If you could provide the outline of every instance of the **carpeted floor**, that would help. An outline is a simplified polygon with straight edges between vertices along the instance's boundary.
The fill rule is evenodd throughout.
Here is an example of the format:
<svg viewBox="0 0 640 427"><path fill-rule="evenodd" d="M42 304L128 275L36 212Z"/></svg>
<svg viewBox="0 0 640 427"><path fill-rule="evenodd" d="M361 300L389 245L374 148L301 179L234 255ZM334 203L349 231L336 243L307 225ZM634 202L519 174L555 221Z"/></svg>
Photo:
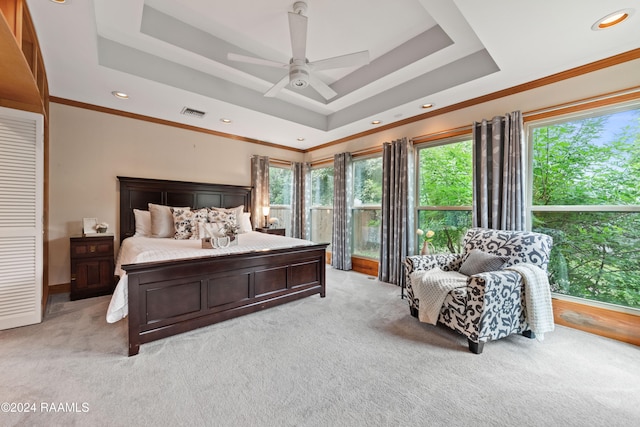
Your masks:
<svg viewBox="0 0 640 427"><path fill-rule="evenodd" d="M0 402L4 403L0 415L1 426L181 426L631 426L640 425L640 348L559 326L541 342L517 336L486 344L482 356L469 353L465 339L450 330L420 323L410 315L405 301L399 299L399 288L356 273L328 269L327 298L312 297L142 346L139 356L127 357L126 321L107 325L105 317L109 296L77 301L52 300L42 324L0 332Z"/></svg>

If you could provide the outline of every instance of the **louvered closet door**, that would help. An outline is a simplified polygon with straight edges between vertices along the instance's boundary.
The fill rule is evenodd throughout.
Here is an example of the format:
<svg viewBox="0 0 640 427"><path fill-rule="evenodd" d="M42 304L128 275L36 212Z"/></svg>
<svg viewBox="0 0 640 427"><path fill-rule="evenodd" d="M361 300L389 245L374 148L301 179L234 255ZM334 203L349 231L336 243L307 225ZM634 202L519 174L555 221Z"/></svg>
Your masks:
<svg viewBox="0 0 640 427"><path fill-rule="evenodd" d="M0 107L0 330L41 322L42 274L43 163L43 120L41 115Z"/></svg>

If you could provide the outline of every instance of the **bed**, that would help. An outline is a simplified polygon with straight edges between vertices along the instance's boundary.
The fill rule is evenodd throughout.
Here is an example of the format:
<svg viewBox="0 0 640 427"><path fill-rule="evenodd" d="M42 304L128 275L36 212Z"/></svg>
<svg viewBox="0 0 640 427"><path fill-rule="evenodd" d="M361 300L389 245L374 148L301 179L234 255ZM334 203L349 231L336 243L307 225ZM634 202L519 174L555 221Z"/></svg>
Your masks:
<svg viewBox="0 0 640 427"><path fill-rule="evenodd" d="M172 243L188 248L186 257L129 263L117 263L122 275L112 298L108 315L112 314L111 306L125 295L125 309L119 317L128 316L129 356L138 354L141 344L160 339L317 294L325 296L325 254L327 245L252 231L238 236L238 245L223 249L202 249L200 240L192 240L188 243ZM134 209L146 210L149 204L190 207L194 209L206 207L233 208L241 205L250 213L251 187L125 177L118 177L120 193L120 237L121 249L127 246L124 240L131 237L130 242L145 243L135 235ZM270 239L274 243L266 247L264 242Z"/></svg>

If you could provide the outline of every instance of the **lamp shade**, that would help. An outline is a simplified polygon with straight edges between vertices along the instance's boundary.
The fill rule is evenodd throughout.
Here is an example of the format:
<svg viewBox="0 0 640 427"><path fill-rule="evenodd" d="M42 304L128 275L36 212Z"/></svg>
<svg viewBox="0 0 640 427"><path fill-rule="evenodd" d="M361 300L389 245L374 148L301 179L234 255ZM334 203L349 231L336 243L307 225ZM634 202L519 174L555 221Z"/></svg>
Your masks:
<svg viewBox="0 0 640 427"><path fill-rule="evenodd" d="M264 216L268 216L270 211L270 207L268 206L264 206L263 205L262 210Z"/></svg>

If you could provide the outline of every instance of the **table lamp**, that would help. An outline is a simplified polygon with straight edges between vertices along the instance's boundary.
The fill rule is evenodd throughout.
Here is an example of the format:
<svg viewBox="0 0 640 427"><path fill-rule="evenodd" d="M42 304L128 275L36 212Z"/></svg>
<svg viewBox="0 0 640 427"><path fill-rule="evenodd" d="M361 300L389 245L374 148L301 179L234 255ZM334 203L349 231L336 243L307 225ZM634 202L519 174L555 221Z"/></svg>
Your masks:
<svg viewBox="0 0 640 427"><path fill-rule="evenodd" d="M269 206L263 206L262 210L264 217L264 227L267 228L269 227L268 216L269 216L270 208Z"/></svg>

